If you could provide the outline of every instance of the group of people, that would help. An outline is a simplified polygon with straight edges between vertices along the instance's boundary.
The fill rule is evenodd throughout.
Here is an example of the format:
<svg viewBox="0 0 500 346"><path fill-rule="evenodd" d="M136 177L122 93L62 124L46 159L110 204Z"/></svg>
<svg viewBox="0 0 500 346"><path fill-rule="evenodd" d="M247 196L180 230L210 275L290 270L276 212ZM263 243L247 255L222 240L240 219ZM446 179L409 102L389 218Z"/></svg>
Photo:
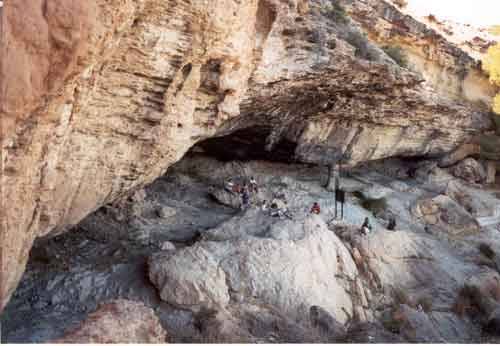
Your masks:
<svg viewBox="0 0 500 346"><path fill-rule="evenodd" d="M250 202L250 193L258 194L258 186L257 182L254 177L251 177L248 183L246 182L241 185L234 182L231 178L226 181L225 185L225 189L229 192L234 193L240 195L241 201L241 208L244 209L249 206Z"/></svg>
<svg viewBox="0 0 500 346"><path fill-rule="evenodd" d="M365 235L369 234L372 230L372 226L371 225L368 217L366 217L360 229L360 233L364 235ZM387 227L388 230L394 231L396 227L396 220L392 215L389 219Z"/></svg>
<svg viewBox="0 0 500 346"><path fill-rule="evenodd" d="M241 209L244 210L250 205L250 194L253 193L258 194L259 189L258 184L254 177L251 177L248 182L241 184L235 183L231 178L226 181L225 188L230 193L238 194L241 199ZM282 195L281 198L275 197L269 205L265 199L260 206L263 211L269 211L270 215L274 217L284 218L285 217L292 219L292 215L289 212L286 199ZM368 217L366 217L360 229L360 234L367 235L373 230ZM321 208L318 202L314 202L309 213L319 215L321 212ZM395 230L396 226L396 221L394 217L390 217L387 228L389 230Z"/></svg>
<svg viewBox="0 0 500 346"><path fill-rule="evenodd" d="M274 217L278 217L281 219L285 218L293 219L293 218L288 208L288 205L285 196L278 196L272 199L270 205L265 199L263 202L261 207L262 211L266 212L268 211L270 216Z"/></svg>

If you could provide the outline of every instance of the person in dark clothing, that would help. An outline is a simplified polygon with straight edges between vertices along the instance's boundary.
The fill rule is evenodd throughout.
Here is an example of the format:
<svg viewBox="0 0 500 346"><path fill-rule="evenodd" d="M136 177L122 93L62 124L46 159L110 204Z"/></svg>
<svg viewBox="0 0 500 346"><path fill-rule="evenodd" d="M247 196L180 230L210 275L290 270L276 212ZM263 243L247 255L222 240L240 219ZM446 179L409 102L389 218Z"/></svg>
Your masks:
<svg viewBox="0 0 500 346"><path fill-rule="evenodd" d="M242 202L242 209L245 209L249 204L250 196L247 188L245 186L242 190L241 194Z"/></svg>
<svg viewBox="0 0 500 346"><path fill-rule="evenodd" d="M363 224L362 223L361 229L361 233L365 235L366 235L370 233L372 229L372 227L369 222L369 219L370 218L366 217Z"/></svg>
<svg viewBox="0 0 500 346"><path fill-rule="evenodd" d="M391 217L388 224L387 229L392 231L395 230L396 226L396 221L394 217Z"/></svg>
<svg viewBox="0 0 500 346"><path fill-rule="evenodd" d="M314 203L310 211L311 214L320 214L321 210L319 205L318 202L314 202Z"/></svg>

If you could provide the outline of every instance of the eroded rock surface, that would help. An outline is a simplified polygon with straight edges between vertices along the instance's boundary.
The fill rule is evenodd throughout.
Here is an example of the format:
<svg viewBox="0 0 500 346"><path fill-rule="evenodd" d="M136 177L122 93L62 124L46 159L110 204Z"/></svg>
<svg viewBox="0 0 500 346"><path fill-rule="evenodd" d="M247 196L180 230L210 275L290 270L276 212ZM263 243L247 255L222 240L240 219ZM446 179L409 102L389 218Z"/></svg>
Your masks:
<svg viewBox="0 0 500 346"><path fill-rule="evenodd" d="M353 20L339 20L328 11L327 0L273 0L189 2L151 0L99 1L91 3L69 3L60 0L6 2L2 9L1 81L2 151L2 233L1 308L5 305L21 277L34 238L65 231L101 206L121 198L159 177L193 145L208 137L227 135L241 129L255 128L260 147L278 151L303 162L322 163L343 157L352 164L394 156L442 155L491 125L489 118L471 105L449 100L449 90L437 92L423 83L421 76L394 63L376 46L361 35L355 21L365 22L356 15ZM447 53L449 47L439 44L436 49L454 57L445 66L457 64L456 71L471 64L461 64L461 54ZM471 100L487 100L489 93L481 89ZM360 47L370 52L360 55ZM432 79L428 72L424 79Z"/></svg>
<svg viewBox="0 0 500 346"><path fill-rule="evenodd" d="M63 337L54 341L57 343L159 343L166 343L167 334L160 324L152 309L148 308L140 303L123 300L117 300L112 302L101 305L95 312L91 313L85 321L75 330L68 333Z"/></svg>

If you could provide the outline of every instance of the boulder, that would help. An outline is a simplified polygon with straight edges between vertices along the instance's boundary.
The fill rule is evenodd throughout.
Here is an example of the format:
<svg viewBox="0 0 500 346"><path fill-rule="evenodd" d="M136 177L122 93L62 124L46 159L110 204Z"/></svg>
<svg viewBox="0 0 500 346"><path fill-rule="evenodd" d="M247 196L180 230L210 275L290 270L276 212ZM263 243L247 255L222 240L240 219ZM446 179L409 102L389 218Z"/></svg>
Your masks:
<svg viewBox="0 0 500 346"><path fill-rule="evenodd" d="M470 183L482 183L486 181L487 175L486 171L484 167L481 163L476 160L472 158L467 158L450 168L451 173L456 177L464 180Z"/></svg>
<svg viewBox="0 0 500 346"><path fill-rule="evenodd" d="M176 209L168 206L161 206L156 209L156 212L157 216L163 219L167 219L176 215L177 212Z"/></svg>
<svg viewBox="0 0 500 346"><path fill-rule="evenodd" d="M493 310L489 316L485 326L485 330L489 333L498 336L500 336L500 306L499 306L494 310Z"/></svg>
<svg viewBox="0 0 500 346"><path fill-rule="evenodd" d="M293 319L300 320L309 313L309 306L316 305L335 316L340 323L345 323L352 314L352 302L348 290L349 285L341 278L354 278L358 270L344 244L327 227L320 217L311 214L302 224L303 231L300 238L292 239L277 239L249 236L221 241L204 241L196 243L193 247L185 248L172 254L163 252L153 255L149 262L149 277L160 292L161 298L171 304L187 307L227 307L230 297L239 301L246 301L255 297L267 304L275 306L283 313ZM247 227L256 227L254 223Z"/></svg>
<svg viewBox="0 0 500 346"><path fill-rule="evenodd" d="M166 251L175 251L176 249L175 245L172 242L168 241L164 241L161 246L161 250Z"/></svg>
<svg viewBox="0 0 500 346"><path fill-rule="evenodd" d="M210 308L228 305L230 299L226 273L220 266L216 258L215 259L209 249L199 246L194 247L180 250L175 253L169 251L157 253L152 256L149 261L149 277L159 290L161 299L177 306L198 308L205 307Z"/></svg>
<svg viewBox="0 0 500 346"><path fill-rule="evenodd" d="M500 204L500 200L495 196L487 191L475 189L464 185L459 180L449 181L446 189L445 194L461 206L469 213L476 218L479 217L489 217L495 215L495 210Z"/></svg>
<svg viewBox="0 0 500 346"><path fill-rule="evenodd" d="M166 343L167 333L160 324L159 320L152 309L145 306L141 303L125 300L116 300L111 302L100 305L98 309L92 313L82 322L78 328L67 333L62 338L52 341L56 343L78 343L82 344L95 343Z"/></svg>
<svg viewBox="0 0 500 346"><path fill-rule="evenodd" d="M425 224L438 227L451 235L458 235L467 232L479 232L479 226L477 222L465 209L452 199L445 195L439 195L433 198L425 199L418 201L416 205L413 209L413 213L416 217L421 219Z"/></svg>
<svg viewBox="0 0 500 346"><path fill-rule="evenodd" d="M240 195L234 192L230 192L224 189L214 189L214 190L210 192L210 195L218 202L223 205L231 207L236 209L240 208L242 202L241 197Z"/></svg>

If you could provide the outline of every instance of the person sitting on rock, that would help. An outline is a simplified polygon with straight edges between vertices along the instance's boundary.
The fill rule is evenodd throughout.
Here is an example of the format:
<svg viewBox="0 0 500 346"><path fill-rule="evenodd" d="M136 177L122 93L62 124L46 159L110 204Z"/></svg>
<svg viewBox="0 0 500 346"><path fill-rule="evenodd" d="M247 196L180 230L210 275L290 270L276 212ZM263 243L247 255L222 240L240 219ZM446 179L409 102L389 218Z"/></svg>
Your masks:
<svg viewBox="0 0 500 346"><path fill-rule="evenodd" d="M258 186L257 182L253 176L252 178L251 176L249 184L250 183L251 192L252 190L254 193L258 193Z"/></svg>
<svg viewBox="0 0 500 346"><path fill-rule="evenodd" d="M389 220L389 222L387 228L389 230L394 231L396 227L396 222L395 217L391 217Z"/></svg>
<svg viewBox="0 0 500 346"><path fill-rule="evenodd" d="M276 209L284 209L286 206L285 201L279 198L275 198L272 200L272 204L274 204Z"/></svg>
<svg viewBox="0 0 500 346"><path fill-rule="evenodd" d="M283 216L283 212L281 207L280 209L281 204L279 203L280 201L276 199L274 199L271 204L270 209L270 216L274 217L278 217L282 218Z"/></svg>
<svg viewBox="0 0 500 346"><path fill-rule="evenodd" d="M321 211L320 206L318 203L319 202L314 202L312 207L310 211L311 214L320 214Z"/></svg>
<svg viewBox="0 0 500 346"><path fill-rule="evenodd" d="M242 187L238 184L234 184L233 189L232 187L232 192L237 194L241 194L242 192Z"/></svg>
<svg viewBox="0 0 500 346"><path fill-rule="evenodd" d="M362 223L361 229L361 233L364 235L366 235L370 233L372 229L372 227L369 222L369 218L367 217L366 217L363 224Z"/></svg>
<svg viewBox="0 0 500 346"><path fill-rule="evenodd" d="M261 205L261 210L263 211L267 211L268 207L267 202L267 200L263 200L262 204Z"/></svg>
<svg viewBox="0 0 500 346"><path fill-rule="evenodd" d="M231 180L233 179L228 179L225 184L225 189L229 192L234 192L234 189L235 185L233 181Z"/></svg>

